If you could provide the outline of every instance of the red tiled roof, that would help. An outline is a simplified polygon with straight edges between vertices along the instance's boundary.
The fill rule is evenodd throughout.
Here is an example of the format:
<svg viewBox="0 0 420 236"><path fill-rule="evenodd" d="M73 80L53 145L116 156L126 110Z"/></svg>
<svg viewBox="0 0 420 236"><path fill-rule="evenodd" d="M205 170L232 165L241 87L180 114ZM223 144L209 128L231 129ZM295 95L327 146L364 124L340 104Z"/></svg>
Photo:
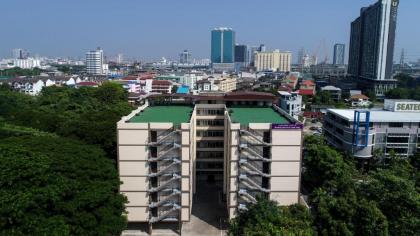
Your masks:
<svg viewBox="0 0 420 236"><path fill-rule="evenodd" d="M136 76L128 76L121 79L122 80L128 81L133 80L137 80L138 77Z"/></svg>
<svg viewBox="0 0 420 236"><path fill-rule="evenodd" d="M312 81L310 80L306 80L304 81L300 84L309 86L313 86L316 84Z"/></svg>
<svg viewBox="0 0 420 236"><path fill-rule="evenodd" d="M231 92L226 94L225 96L225 100L275 100L276 98L276 96L270 93L258 92L245 91L241 91L239 92Z"/></svg>
<svg viewBox="0 0 420 236"><path fill-rule="evenodd" d="M302 89L298 90L299 95L303 95L312 96L314 95L314 90L312 89Z"/></svg>
<svg viewBox="0 0 420 236"><path fill-rule="evenodd" d="M169 86L172 85L172 82L165 80L153 80L152 83L152 85L165 85Z"/></svg>
<svg viewBox="0 0 420 236"><path fill-rule="evenodd" d="M96 86L99 84L95 82L85 81L83 82L77 83L78 86Z"/></svg>
<svg viewBox="0 0 420 236"><path fill-rule="evenodd" d="M144 80L153 79L156 77L152 75L143 75L137 78L140 80Z"/></svg>
<svg viewBox="0 0 420 236"><path fill-rule="evenodd" d="M370 98L362 94L355 94L357 95L352 95L351 98L351 100L357 100L361 99L363 100L367 100Z"/></svg>

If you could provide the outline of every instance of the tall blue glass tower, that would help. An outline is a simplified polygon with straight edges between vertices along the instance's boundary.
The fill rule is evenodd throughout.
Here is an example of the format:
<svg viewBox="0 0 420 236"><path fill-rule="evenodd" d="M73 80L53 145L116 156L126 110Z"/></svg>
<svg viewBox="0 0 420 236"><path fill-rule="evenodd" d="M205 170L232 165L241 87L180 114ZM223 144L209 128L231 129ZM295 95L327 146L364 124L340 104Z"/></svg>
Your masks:
<svg viewBox="0 0 420 236"><path fill-rule="evenodd" d="M211 63L234 63L235 55L235 33L232 29L228 28L215 28L211 33Z"/></svg>

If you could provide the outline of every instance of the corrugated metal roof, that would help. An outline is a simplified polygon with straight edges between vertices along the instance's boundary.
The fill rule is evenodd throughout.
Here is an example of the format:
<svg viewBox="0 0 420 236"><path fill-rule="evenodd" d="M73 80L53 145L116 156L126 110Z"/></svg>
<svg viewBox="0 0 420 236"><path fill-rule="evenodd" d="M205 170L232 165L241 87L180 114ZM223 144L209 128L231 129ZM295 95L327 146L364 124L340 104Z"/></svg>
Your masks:
<svg viewBox="0 0 420 236"><path fill-rule="evenodd" d="M371 110L370 113L370 121L373 122L420 122L420 112L396 112L381 110ZM348 109L329 109L327 110L349 121L353 121L354 117L354 111L356 110ZM361 113L361 121L365 121L365 115Z"/></svg>

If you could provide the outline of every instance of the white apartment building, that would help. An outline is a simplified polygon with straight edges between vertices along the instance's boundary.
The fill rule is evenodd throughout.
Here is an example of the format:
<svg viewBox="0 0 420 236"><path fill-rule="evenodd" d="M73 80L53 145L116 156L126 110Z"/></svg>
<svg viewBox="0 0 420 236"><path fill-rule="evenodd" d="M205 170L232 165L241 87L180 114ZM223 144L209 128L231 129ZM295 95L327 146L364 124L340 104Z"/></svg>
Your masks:
<svg viewBox="0 0 420 236"><path fill-rule="evenodd" d="M257 194L276 201L281 205L288 205L298 203L299 199L302 135L302 125L275 105L275 96L263 93L239 92L226 94L222 96L205 96L175 97L167 94L167 101L162 101L162 96L154 102L152 97L145 104L117 123L118 143L118 166L121 183L120 192L128 197L127 209L129 225L144 224L149 225L150 231L156 223L176 223L181 226L191 220L192 209L196 201L210 201L204 199L215 199L215 209L222 204L223 211L227 213L226 220L234 218L238 210L247 208L248 204L255 203Z"/></svg>
<svg viewBox="0 0 420 236"><path fill-rule="evenodd" d="M98 47L96 50L90 51L86 53L86 69L88 74L95 75L104 75L108 74L108 64L105 63L104 57L104 53L102 49Z"/></svg>
<svg viewBox="0 0 420 236"><path fill-rule="evenodd" d="M298 120L298 116L301 114L302 110L302 96L297 93L299 92L291 92L291 93L283 91L278 92L280 96L279 103L280 108L287 112L288 114Z"/></svg>
<svg viewBox="0 0 420 236"><path fill-rule="evenodd" d="M13 62L14 67L18 67L24 69L30 69L37 68L41 68L41 62L39 59L31 58L28 58L24 59L14 59Z"/></svg>
<svg viewBox="0 0 420 236"><path fill-rule="evenodd" d="M291 70L291 66L292 56L291 52L281 52L278 50L273 50L275 51L267 52L255 52L255 59L254 64L256 68L257 71L263 71L267 70L284 72L288 72Z"/></svg>

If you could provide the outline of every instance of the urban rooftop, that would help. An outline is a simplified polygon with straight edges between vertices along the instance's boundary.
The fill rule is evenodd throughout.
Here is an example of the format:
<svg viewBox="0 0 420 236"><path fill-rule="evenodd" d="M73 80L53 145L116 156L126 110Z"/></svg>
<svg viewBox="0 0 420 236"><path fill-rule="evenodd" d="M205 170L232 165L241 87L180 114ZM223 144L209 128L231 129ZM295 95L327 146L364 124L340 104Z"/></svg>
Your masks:
<svg viewBox="0 0 420 236"><path fill-rule="evenodd" d="M131 118L128 122L137 123L173 123L177 125L189 122L193 110L193 106L183 105L159 105L155 106L149 106L142 111ZM276 111L271 107L245 106L233 106L228 108L230 117L233 123L239 123L243 125L246 125L250 123L264 123L285 124L289 124L290 122L286 117Z"/></svg>
<svg viewBox="0 0 420 236"><path fill-rule="evenodd" d="M173 123L177 125L184 123L188 123L190 119L193 110L193 106L168 105L166 106L150 106L146 108L142 111L130 119L130 122L137 123L150 123L148 122L157 123Z"/></svg>

